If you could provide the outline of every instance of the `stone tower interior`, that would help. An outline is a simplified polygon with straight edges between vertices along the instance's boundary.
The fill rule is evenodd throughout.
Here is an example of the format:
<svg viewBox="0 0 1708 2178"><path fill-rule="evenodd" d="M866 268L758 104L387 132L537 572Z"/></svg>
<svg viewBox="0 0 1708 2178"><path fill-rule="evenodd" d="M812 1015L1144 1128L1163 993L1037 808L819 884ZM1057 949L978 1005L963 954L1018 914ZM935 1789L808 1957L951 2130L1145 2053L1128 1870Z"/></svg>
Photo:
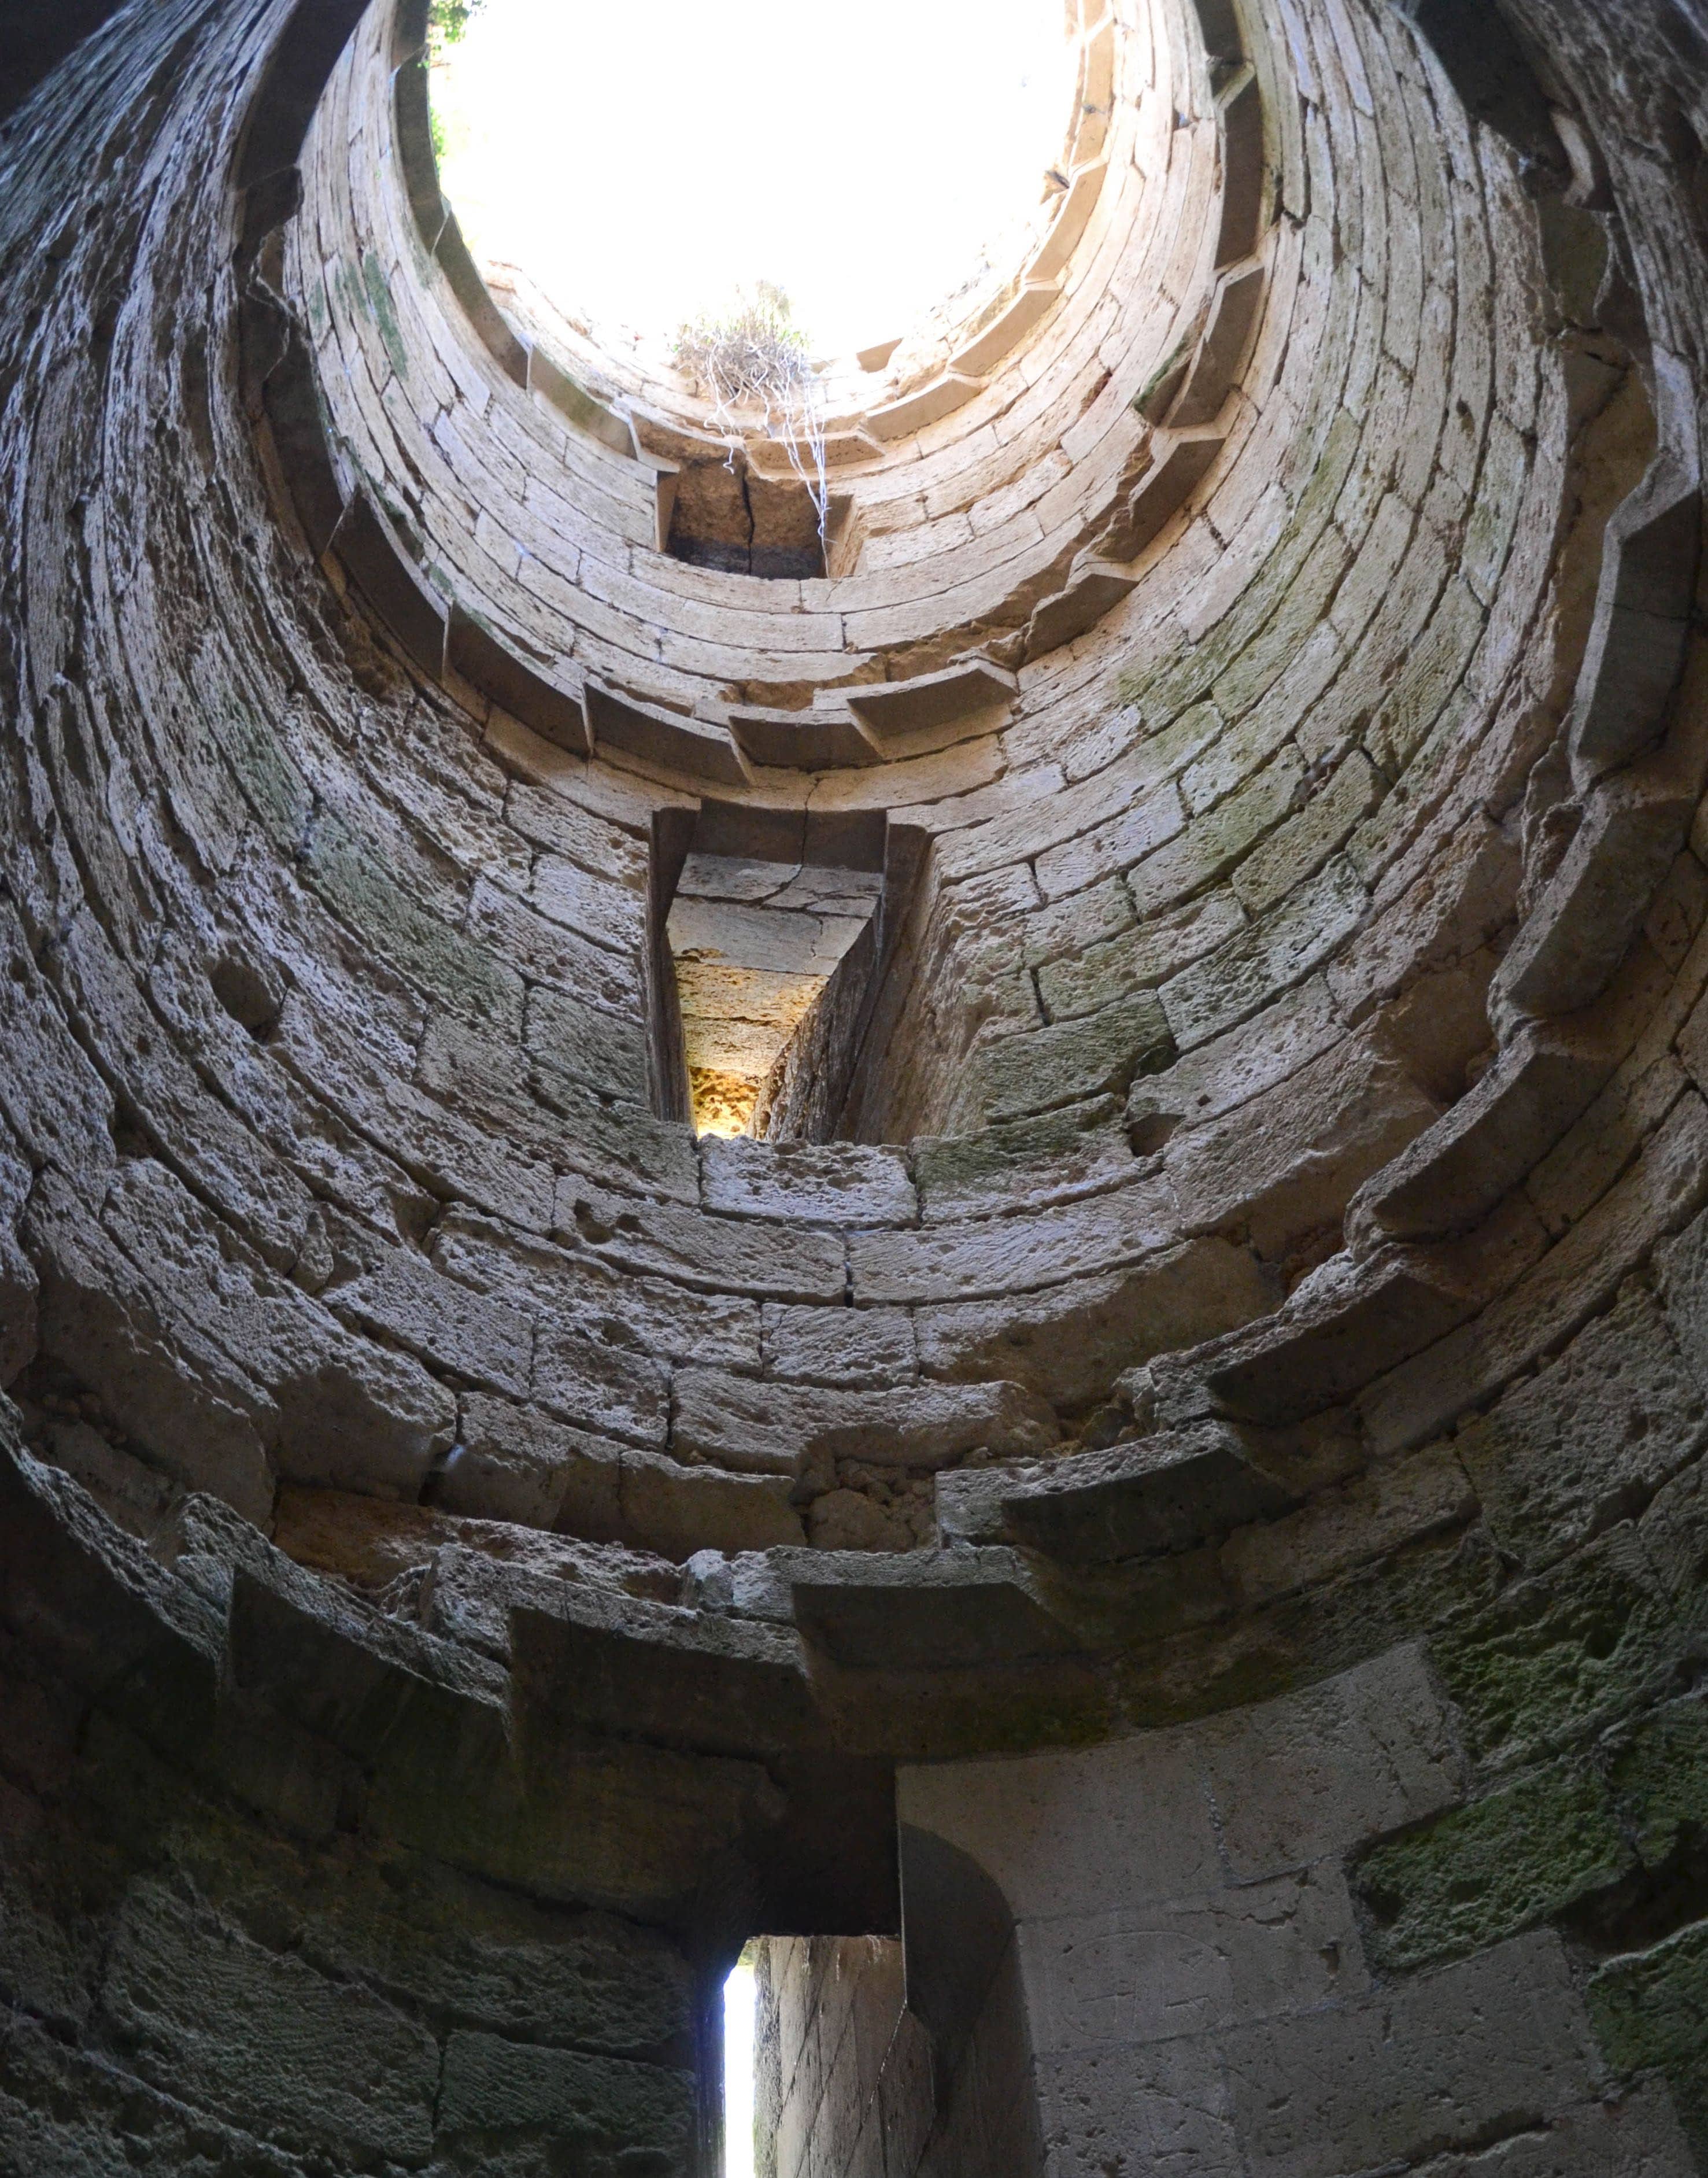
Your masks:
<svg viewBox="0 0 1708 2178"><path fill-rule="evenodd" d="M721 1990L739 1956L755 1962L761 2178L1687 2178L1708 2166L1708 659L1699 600L1708 339L1708 14L1700 0L1071 0L1072 125L1023 265L838 381L819 510L788 451L486 275L439 187L418 0L0 0L0 2178L718 2178L725 2167Z"/></svg>

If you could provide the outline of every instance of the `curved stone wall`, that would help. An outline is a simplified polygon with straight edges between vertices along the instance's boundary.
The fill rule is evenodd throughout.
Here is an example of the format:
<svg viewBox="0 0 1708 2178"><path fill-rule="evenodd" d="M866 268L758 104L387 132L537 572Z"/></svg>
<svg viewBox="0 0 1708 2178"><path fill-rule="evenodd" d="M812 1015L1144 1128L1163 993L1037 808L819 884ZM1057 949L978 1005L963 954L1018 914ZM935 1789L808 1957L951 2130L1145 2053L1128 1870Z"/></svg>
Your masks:
<svg viewBox="0 0 1708 2178"><path fill-rule="evenodd" d="M1669 2173L1705 2126L1697 1460L1708 1396L1700 641L1702 51L1673 0L1626 11L1618 38L1574 0L1125 1L1083 24L1087 95L1057 226L987 319L906 348L838 423L831 573L772 581L685 564L661 550L707 417L505 315L439 197L425 126L422 24L385 5L167 0L120 10L49 73L0 134L6 799L0 982L2 2161L71 2170L144 2137L157 2169L711 2170L716 1980L752 1935L893 1934L912 1835L983 1869L1003 1902L963 2033L917 2004L839 2102L810 2077L824 2168L859 2165L859 2124L912 2143L890 2178L994 2166L979 2066L1035 2083L1037 2154L1053 2173L1128 2159L1322 2173L1483 2154L1490 2172L1586 2170L1610 2097ZM856 1024L836 1140L698 1141L668 1114L669 896L690 838L832 863L853 822L882 824L873 996ZM1154 2014L1133 2010L1138 1924L1244 1911L1242 1886L1307 1882L1345 1966L1333 1987L1296 1959L1217 2008L1171 1952ZM1388 2018L1394 2079L1311 2105L1307 2151L1274 2118L1258 2043L1332 2068ZM1210 1854L1157 1891L1111 1779L1195 1777ZM1476 1990L1515 1988L1539 2020L1520 2082ZM1067 1923L1099 1924L1111 1981L1051 1963ZM909 2000L944 1944L915 1886ZM1408 2066L1445 2067L1452 2113L1417 2116ZM1042 1805L1061 1835L1047 1882L1026 1857ZM782 489L777 449L750 435L751 474Z"/></svg>

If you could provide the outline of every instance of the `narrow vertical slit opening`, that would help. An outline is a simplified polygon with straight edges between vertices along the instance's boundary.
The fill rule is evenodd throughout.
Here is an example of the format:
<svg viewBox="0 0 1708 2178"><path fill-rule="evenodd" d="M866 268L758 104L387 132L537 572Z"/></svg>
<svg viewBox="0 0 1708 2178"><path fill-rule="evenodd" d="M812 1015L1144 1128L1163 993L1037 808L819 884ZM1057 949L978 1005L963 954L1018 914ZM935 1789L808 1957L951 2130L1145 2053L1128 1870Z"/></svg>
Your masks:
<svg viewBox="0 0 1708 2178"><path fill-rule="evenodd" d="M723 1984L723 2079L724 2084L723 2178L756 2178L756 2100L758 1991L756 1968L756 1946L750 1943Z"/></svg>

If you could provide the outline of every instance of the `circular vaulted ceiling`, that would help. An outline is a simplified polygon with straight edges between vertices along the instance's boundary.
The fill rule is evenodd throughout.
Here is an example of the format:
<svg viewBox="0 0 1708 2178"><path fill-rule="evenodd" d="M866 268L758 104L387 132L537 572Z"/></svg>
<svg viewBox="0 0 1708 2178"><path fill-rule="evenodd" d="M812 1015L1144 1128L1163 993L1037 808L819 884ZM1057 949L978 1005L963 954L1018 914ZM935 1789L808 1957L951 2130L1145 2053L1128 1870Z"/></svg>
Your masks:
<svg viewBox="0 0 1708 2178"><path fill-rule="evenodd" d="M1494 1150L1553 1030L1606 983L1647 899L1577 931L1573 902L1605 892L1599 842L1673 804L1630 763L1668 765L1578 676L1608 513L1666 491L1694 457L1665 367L1639 347L1632 261L1584 131L1562 106L1539 140L1469 123L1431 50L1396 16L1316 48L1236 13L1132 3L1078 20L1076 123L1029 260L971 319L917 332L831 421L826 572L740 573L676 549L734 478L755 528L802 487L761 421L730 441L683 391L614 368L481 279L437 185L419 6L291 18L205 172L237 242L178 364L136 337L140 301L99 324L128 520L187 510L177 542L128 545L108 610L144 732L98 803L68 805L43 883L110 889L54 911L54 1004L106 1008L54 1125L96 1125L92 1180L38 1185L26 1228L40 1289L35 1368L71 1370L128 1449L264 1522L325 1488L666 1549L803 1539L904 1547L929 1535L945 1469L1026 1456L1056 1489L1100 1444L1239 1424L1253 1505L1341 1472L1347 1404L1464 1317L1482 1278L1525 1275L1552 1223L1473 1245L1536 1145ZM795 1141L696 1141L674 1083L664 922L686 855L793 871L854 874L839 911L867 977L833 1092L794 1084ZM104 733L63 645L36 614L28 683L67 734ZM1342 1327L1391 1289L1415 1297L1349 1360ZM238 457L262 496L207 528ZM177 414L169 491L144 419ZM1603 615L1585 671L1621 672ZM1353 156L1379 115L1383 163Z"/></svg>
<svg viewBox="0 0 1708 2178"><path fill-rule="evenodd" d="M74 616L28 619L27 686L100 795L52 761L30 793L70 796L19 895L56 934L16 987L91 1018L52 1128L94 1127L87 1162L27 1191L36 1369L70 1371L128 1451L265 1522L324 1489L666 1549L805 1539L904 1547L928 1535L946 1469L1025 1455L1056 1489L1100 1445L1239 1425L1252 1505L1341 1473L1350 1399L1385 1447L1423 1429L1382 1385L1563 1237L1547 1207L1476 1242L1541 1147L1516 1125L1556 1031L1607 985L1674 851L1672 744L1612 714L1621 622L1588 620L1608 514L1676 494L1694 455L1664 356L1641 347L1634 260L1582 127L1559 105L1539 137L1469 122L1439 62L1400 17L1296 39L1223 8L1129 4L1078 19L1076 124L1029 261L969 321L925 328L832 421L826 572L742 573L675 549L735 478L754 529L801 485L761 426L732 445L686 397L615 373L484 285L437 185L418 6L291 17L199 173L236 243L177 346L142 340L142 295L90 320L107 408L97 466L123 497L77 548L25 546L36 596L110 551L113 694L69 673ZM814 991L863 929L859 1006L784 1097L797 1140L696 1141L676 1087L665 922L686 856L817 875L812 929L842 914ZM1346 1327L1389 1291L1413 1297L1348 1358ZM20 534L70 536L57 501ZM236 459L259 496L224 508ZM1383 161L1354 156L1379 117Z"/></svg>

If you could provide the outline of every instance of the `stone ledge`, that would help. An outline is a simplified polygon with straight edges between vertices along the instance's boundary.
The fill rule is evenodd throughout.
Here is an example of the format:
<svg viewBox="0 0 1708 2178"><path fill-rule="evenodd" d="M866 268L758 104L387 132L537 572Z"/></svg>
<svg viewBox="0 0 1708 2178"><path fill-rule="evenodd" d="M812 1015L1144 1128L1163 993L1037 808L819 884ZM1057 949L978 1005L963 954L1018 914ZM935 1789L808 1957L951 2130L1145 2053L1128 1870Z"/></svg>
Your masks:
<svg viewBox="0 0 1708 2178"><path fill-rule="evenodd" d="M976 1469L938 1478L938 1524L946 1541L993 1542L1000 1538L1069 1563L1092 1565L1156 1557L1187 1548L1239 1526L1280 1514L1298 1502L1301 1488L1255 1464L1233 1429L1209 1421L1096 1452L1072 1454L1050 1466Z"/></svg>

